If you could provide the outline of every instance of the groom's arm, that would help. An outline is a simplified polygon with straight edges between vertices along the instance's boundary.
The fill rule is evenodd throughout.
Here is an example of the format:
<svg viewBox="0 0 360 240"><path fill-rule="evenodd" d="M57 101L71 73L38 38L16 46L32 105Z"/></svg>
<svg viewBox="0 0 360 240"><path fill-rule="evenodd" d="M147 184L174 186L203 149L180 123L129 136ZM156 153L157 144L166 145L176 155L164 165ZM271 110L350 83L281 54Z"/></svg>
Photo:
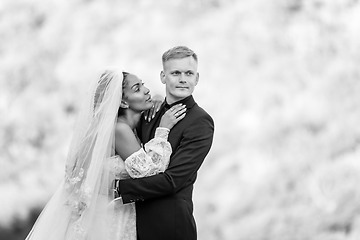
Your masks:
<svg viewBox="0 0 360 240"><path fill-rule="evenodd" d="M204 115L201 117L193 120L193 122L184 130L183 137L176 152L172 156L170 164L167 170L163 173L149 177L134 179L121 180L119 190L124 203L134 202L176 193L180 189L184 186L190 178L194 177L203 162L211 147L214 133L214 124L212 118L208 115Z"/></svg>

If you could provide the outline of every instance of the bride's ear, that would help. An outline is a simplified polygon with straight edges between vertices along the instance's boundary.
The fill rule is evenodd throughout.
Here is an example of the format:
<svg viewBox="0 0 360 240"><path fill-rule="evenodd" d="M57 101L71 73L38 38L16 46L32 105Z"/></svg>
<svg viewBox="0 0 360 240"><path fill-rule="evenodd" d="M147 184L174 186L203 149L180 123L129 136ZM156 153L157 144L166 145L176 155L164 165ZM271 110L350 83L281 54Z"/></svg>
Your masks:
<svg viewBox="0 0 360 240"><path fill-rule="evenodd" d="M120 107L125 109L128 108L129 108L128 102L127 104L125 101L121 100L121 102Z"/></svg>

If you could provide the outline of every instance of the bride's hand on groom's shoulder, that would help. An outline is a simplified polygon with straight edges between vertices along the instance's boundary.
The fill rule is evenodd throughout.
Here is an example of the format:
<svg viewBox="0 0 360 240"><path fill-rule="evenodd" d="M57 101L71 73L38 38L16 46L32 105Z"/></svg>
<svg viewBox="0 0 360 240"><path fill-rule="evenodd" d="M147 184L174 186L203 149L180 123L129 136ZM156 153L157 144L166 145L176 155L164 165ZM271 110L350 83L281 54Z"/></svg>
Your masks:
<svg viewBox="0 0 360 240"><path fill-rule="evenodd" d="M161 106L164 101L164 97L158 94L154 94L156 95L152 96L153 107L150 109L144 112L143 116L145 117L143 118L149 122L154 118L155 114L159 111Z"/></svg>

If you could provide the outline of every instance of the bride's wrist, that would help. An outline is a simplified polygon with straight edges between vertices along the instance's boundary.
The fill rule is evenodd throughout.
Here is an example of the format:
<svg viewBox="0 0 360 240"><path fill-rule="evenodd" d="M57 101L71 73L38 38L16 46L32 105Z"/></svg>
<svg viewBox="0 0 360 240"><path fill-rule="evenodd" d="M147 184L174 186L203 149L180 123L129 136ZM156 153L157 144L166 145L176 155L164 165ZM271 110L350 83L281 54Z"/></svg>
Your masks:
<svg viewBox="0 0 360 240"><path fill-rule="evenodd" d="M169 136L170 129L163 127L157 127L155 133L155 138L161 138L167 140L168 138L168 134Z"/></svg>

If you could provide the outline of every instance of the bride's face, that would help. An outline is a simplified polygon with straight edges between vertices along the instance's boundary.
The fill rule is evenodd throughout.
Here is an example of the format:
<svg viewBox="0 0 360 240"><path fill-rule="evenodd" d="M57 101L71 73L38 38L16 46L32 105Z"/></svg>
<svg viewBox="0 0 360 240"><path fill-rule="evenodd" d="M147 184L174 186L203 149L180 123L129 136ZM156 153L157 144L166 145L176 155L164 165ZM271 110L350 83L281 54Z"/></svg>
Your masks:
<svg viewBox="0 0 360 240"><path fill-rule="evenodd" d="M153 105L149 89L145 87L144 83L137 76L132 74L128 74L125 79L126 83L126 84L123 90L123 100L126 102L130 109L141 112L150 109Z"/></svg>

